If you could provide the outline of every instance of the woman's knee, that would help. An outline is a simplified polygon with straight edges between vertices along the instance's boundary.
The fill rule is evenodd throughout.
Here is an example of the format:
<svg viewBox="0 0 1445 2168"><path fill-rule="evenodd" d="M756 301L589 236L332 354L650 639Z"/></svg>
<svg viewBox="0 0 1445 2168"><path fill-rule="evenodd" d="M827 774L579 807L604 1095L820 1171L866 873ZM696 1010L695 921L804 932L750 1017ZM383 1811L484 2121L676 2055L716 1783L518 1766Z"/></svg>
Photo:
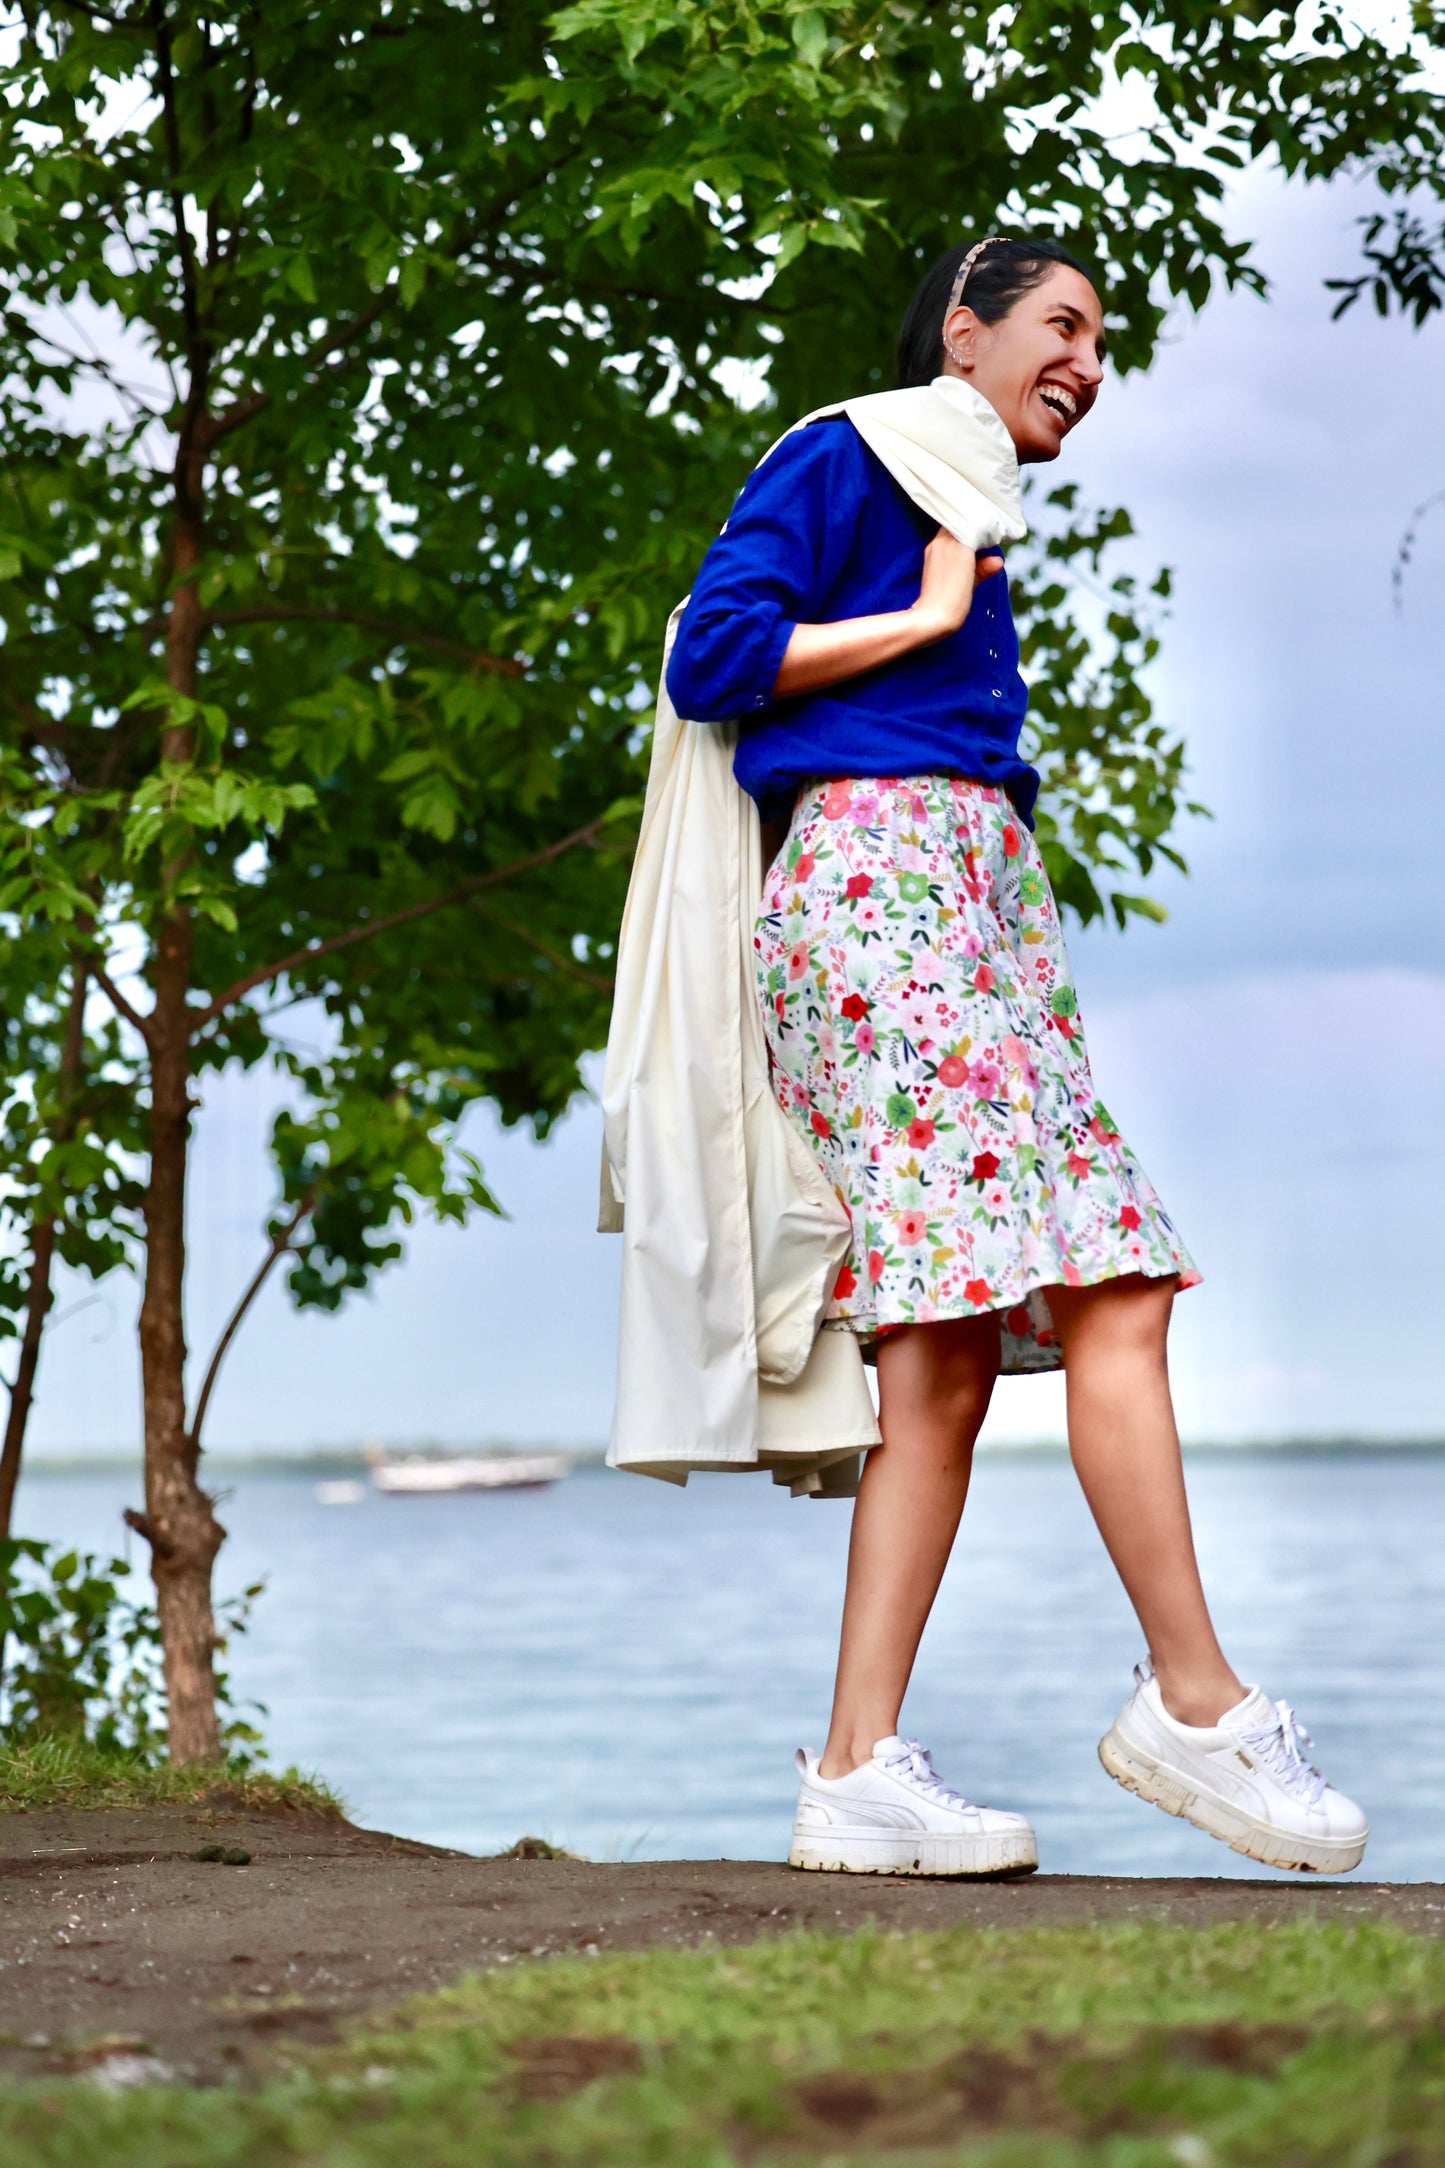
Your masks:
<svg viewBox="0 0 1445 2168"><path fill-rule="evenodd" d="M986 1414L999 1367L999 1333L996 1319L980 1318L906 1327L885 1336L878 1350L880 1393L886 1413L909 1414L923 1426L955 1436L970 1448Z"/></svg>
<svg viewBox="0 0 1445 2168"><path fill-rule="evenodd" d="M1164 1363L1176 1280L1128 1275L1083 1289L1049 1289L1048 1300L1062 1348L1065 1366L1095 1357Z"/></svg>

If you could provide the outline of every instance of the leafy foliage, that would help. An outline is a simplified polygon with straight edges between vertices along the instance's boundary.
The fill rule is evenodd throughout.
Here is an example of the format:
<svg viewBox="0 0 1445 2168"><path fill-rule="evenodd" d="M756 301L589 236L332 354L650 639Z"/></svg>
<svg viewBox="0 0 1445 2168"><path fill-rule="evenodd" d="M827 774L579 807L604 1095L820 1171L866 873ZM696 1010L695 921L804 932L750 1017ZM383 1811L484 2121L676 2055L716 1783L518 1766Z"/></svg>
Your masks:
<svg viewBox="0 0 1445 2168"><path fill-rule="evenodd" d="M1445 305L1445 220L1429 221L1407 203L1388 213L1375 211L1358 221L1363 229L1362 250L1367 268L1351 277L1327 280L1325 285L1340 296L1332 315L1338 319L1368 293L1378 314L1385 317L1394 307L1411 317L1417 329Z"/></svg>
<svg viewBox="0 0 1445 2168"><path fill-rule="evenodd" d="M11 837L5 901L66 916L98 872L116 932L179 897L198 913L198 977L216 991L280 955L528 852L627 793L632 715L647 693L659 625L749 461L784 417L887 377L890 330L919 266L961 230L1006 222L1066 232L1100 264L1119 361L1145 363L1167 306L1258 275L1218 221L1223 181L1262 156L1309 176L1373 165L1388 187L1435 172L1441 110L1414 65L1440 24L1419 10L1415 49L1357 29L1337 12L1141 7L910 10L749 0L581 0L555 15L441 4L142 8L108 10L37 10L9 70L3 251L7 446L0 565L6 584L5 691L27 756L11 785L35 823ZM575 942L605 958L622 868L557 875L525 894L534 938L468 925L468 958L503 950L514 1001L473 1001L475 1035L508 1040L506 1111L550 1117L600 1019L605 985L563 1003L574 1060L548 1063L526 1023L553 1003ZM155 674L172 590L173 446L202 412L204 696L180 695ZM1115 740L1148 720L1124 685L1143 653L1125 641L1102 667ZM132 335L123 360L97 360L60 313L84 299ZM351 974L335 963L289 976L347 1028ZM205 1058L261 1057L246 1010L214 1021ZM55 414L87 380L107 387L116 418L81 428ZM1107 135L1092 103L1118 82L1140 123ZM1147 859L1172 808L1167 760L1139 836ZM732 403L739 369L770 389L765 415ZM195 733L190 758L158 757L161 726ZM1046 761L1063 702L1042 700L1039 731ZM1142 811L1131 784L1118 810L1120 849ZM457 945L438 927L418 939L432 958ZM1073 900L1092 908L1082 859Z"/></svg>
<svg viewBox="0 0 1445 2168"><path fill-rule="evenodd" d="M123 1558L108 1559L28 1539L0 1539L0 1737L11 1751L53 1738L70 1738L148 1766L160 1761L166 1738L161 1679L159 1623L154 1609L128 1593L132 1570ZM255 1762L262 1735L236 1710L227 1672L217 1669L217 1699L226 1713L221 1732L227 1757L239 1770ZM231 1637L246 1632L252 1609L265 1584L257 1582L219 1608L221 1657Z"/></svg>
<svg viewBox="0 0 1445 2168"><path fill-rule="evenodd" d="M26 1243L33 1224L51 1214L56 1220L56 1251L70 1267L100 1277L126 1259L137 1238L140 1189L137 1173L144 1138L135 1103L135 1062L113 1017L91 1015L84 1037L80 1076L72 1081L62 1076L61 1059L74 966L69 942L43 921L23 926L0 920L0 1222L9 1237L0 1266L0 1338L13 1336L26 1294Z"/></svg>
<svg viewBox="0 0 1445 2168"><path fill-rule="evenodd" d="M1081 515L1074 484L1051 490L1026 546L1015 554L1011 576L1023 661L1031 682L1028 747L1042 774L1037 831L1059 902L1086 923L1108 911L1121 929L1132 915L1161 920L1165 913L1155 900L1119 885L1135 867L1147 878L1157 856L1183 870L1184 857L1168 839L1182 811L1199 816L1205 808L1184 796L1185 748L1156 720L1144 673L1159 649L1159 626L1172 586L1166 569L1143 592L1132 573L1104 574L1103 560L1110 547L1135 532L1126 510ZM1075 594L1093 602L1097 625L1087 637L1067 609L1071 582ZM1064 514L1064 525L1047 523L1047 512Z"/></svg>

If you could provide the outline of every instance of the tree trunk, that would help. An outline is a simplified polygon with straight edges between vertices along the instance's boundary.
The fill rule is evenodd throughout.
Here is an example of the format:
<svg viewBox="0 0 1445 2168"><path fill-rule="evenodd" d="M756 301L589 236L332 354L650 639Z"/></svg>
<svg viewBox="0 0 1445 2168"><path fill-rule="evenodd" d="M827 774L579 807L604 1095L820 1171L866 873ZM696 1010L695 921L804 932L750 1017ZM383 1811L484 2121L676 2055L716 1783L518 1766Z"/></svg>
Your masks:
<svg viewBox="0 0 1445 2168"><path fill-rule="evenodd" d="M42 1334L52 1298L51 1279L57 1223L55 1213L45 1213L34 1223L31 1235L31 1272L16 1375L11 1388L3 1444L0 1448L0 1538L8 1538L12 1530L13 1508L29 1414L32 1407ZM55 1141L65 1141L73 1133L68 1104L80 1076L84 1043L84 1012L88 980L87 968L77 962L73 967L73 978L57 1072L58 1108Z"/></svg>
<svg viewBox="0 0 1445 2168"><path fill-rule="evenodd" d="M198 1449L186 1423L184 1311L185 1195L191 1112L189 1096L191 1017L188 1006L193 932L190 910L175 901L162 911L153 958L154 1000L149 1027L151 1088L149 1178L146 1196L146 1276L139 1328L144 1405L146 1514L129 1518L149 1542L162 1639L170 1759L181 1764L215 1758L221 1753L213 1664L216 1635L211 1593L212 1566L225 1535L198 1480ZM194 578L201 552L200 502L203 459L194 429L177 457L172 599L167 622L166 676L174 691L194 697L202 619ZM192 733L174 726L163 733L162 758L179 761L193 757ZM179 862L165 869L168 888L183 869Z"/></svg>
<svg viewBox="0 0 1445 2168"><path fill-rule="evenodd" d="M221 1751L214 1683L215 1626L211 1600L211 1571L225 1535L198 1480L197 1458L186 1424L184 1311L185 1189L190 1126L188 1029L185 1016L192 932L187 913L172 911L163 921L156 958L151 1063L150 1168L146 1199L146 1277L139 1327L144 1406L146 1514L133 1522L149 1540L162 1640L170 1758L179 1764L217 1757Z"/></svg>

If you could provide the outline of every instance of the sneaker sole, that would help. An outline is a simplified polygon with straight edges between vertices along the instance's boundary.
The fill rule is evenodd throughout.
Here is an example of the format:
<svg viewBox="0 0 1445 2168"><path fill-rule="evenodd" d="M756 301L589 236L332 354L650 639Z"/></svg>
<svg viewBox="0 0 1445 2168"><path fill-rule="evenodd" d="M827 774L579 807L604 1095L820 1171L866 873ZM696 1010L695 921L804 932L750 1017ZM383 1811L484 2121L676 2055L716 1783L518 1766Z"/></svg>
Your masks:
<svg viewBox="0 0 1445 2168"><path fill-rule="evenodd" d="M788 1866L805 1871L939 1878L1006 1878L1026 1876L1038 1870L1037 1841L1032 1831L953 1838L924 1832L871 1832L796 1833L788 1857Z"/></svg>
<svg viewBox="0 0 1445 2168"><path fill-rule="evenodd" d="M1360 1863L1369 1835L1333 1843L1308 1840L1278 1829L1204 1791L1190 1788L1186 1778L1128 1743L1115 1726L1100 1743L1098 1751L1103 1768L1125 1789L1228 1844L1235 1851L1258 1862L1296 1871L1327 1874L1348 1872Z"/></svg>

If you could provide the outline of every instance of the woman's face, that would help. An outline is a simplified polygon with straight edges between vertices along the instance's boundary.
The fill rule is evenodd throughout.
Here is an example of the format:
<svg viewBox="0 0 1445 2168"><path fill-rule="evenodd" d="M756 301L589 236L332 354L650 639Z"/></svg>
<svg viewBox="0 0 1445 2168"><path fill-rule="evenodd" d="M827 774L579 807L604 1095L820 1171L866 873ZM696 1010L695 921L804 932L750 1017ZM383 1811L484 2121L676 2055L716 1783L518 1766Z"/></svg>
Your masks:
<svg viewBox="0 0 1445 2168"><path fill-rule="evenodd" d="M944 321L944 374L965 378L993 406L1010 433L1021 464L1055 459L1066 436L1093 406L1101 379L1105 342L1100 302L1087 277L1067 265L1056 265L993 326L983 324L964 300Z"/></svg>

